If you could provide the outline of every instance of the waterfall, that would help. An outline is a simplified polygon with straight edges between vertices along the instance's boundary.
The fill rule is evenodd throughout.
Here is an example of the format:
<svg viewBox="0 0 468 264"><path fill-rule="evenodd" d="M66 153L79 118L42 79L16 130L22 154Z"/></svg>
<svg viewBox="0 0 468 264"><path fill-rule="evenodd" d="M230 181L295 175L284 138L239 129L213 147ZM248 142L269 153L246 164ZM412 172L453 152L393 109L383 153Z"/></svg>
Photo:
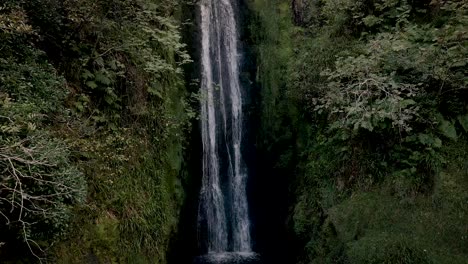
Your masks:
<svg viewBox="0 0 468 264"><path fill-rule="evenodd" d="M234 0L200 0L201 19L200 26L202 34L201 39L201 62L202 66L201 81L202 100L201 105L201 128L203 147L203 174L199 205L198 222L199 238L203 237L203 242L209 254L231 252L252 252L246 188L247 178L247 170L243 161L241 151L243 140L243 96L239 73L240 56L238 44L239 40Z"/></svg>

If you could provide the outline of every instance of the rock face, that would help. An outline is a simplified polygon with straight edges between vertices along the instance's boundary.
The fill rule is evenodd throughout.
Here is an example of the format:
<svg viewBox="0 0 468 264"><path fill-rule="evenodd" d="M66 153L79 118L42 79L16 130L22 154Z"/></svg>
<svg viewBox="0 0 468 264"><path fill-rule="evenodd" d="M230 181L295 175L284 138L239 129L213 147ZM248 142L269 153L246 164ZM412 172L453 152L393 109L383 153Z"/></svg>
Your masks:
<svg viewBox="0 0 468 264"><path fill-rule="evenodd" d="M318 22L319 18L318 16L319 14L320 0L291 0L291 9L293 13L293 20L296 26L300 26L304 27L309 26L315 22Z"/></svg>

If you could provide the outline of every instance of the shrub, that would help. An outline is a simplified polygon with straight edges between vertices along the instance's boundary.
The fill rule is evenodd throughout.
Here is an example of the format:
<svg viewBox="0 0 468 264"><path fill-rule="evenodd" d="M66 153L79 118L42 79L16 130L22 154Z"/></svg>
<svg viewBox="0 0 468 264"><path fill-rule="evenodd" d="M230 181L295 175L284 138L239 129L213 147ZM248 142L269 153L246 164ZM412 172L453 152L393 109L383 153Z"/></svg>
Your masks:
<svg viewBox="0 0 468 264"><path fill-rule="evenodd" d="M63 111L63 105L67 92L63 79L58 76L52 66L44 61L44 55L25 40L30 28L25 23L25 18L14 13L0 18L0 22L9 26L0 33L6 51L0 58L0 216L0 229L3 247L7 249L15 248L18 244L27 246L32 254L40 258L44 257L43 250L65 233L72 213L71 206L85 201L86 189L83 175L70 161L70 152L64 141L54 136L49 126L54 119L58 111ZM21 54L9 53L14 45L20 46Z"/></svg>
<svg viewBox="0 0 468 264"><path fill-rule="evenodd" d="M81 173L75 167L70 164L68 150L63 142L48 135L37 132L22 139L9 138L0 140L0 171L2 175L0 182L0 224L1 233L11 234L5 239L14 239L18 238L25 242L33 254L40 256L42 247L49 244L67 231L68 222L71 215L70 205L83 202L85 195L85 183Z"/></svg>

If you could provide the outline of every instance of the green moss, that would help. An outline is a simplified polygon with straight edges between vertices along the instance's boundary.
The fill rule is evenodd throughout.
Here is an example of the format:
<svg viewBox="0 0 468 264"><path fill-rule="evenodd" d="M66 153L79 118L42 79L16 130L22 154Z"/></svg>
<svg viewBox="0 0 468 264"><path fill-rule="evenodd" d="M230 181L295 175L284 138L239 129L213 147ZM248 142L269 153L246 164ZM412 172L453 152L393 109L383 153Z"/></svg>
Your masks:
<svg viewBox="0 0 468 264"><path fill-rule="evenodd" d="M446 159L451 161L446 168L437 175L434 189L431 195L416 194L403 197L393 194L393 188L385 184L376 185L371 189L354 189L351 195L347 195L329 183L330 179L313 177L320 184L303 181L301 186L304 190L298 198L293 216L295 231L298 238L308 241L305 246L307 258L314 263L465 263L468 256L467 226L466 221L468 214L466 203L468 196L466 192L467 160L465 141L447 146ZM312 175L326 171L311 167Z"/></svg>
<svg viewBox="0 0 468 264"><path fill-rule="evenodd" d="M428 255L428 251L413 245L415 243L404 237L398 236L392 236L385 233L381 233L373 236L366 236L354 242L349 246L348 253L351 263L361 263L365 264L369 263L378 264L406 264L415 263L426 264L433 263Z"/></svg>
<svg viewBox="0 0 468 264"><path fill-rule="evenodd" d="M354 263L464 263L468 257L466 232L467 228L466 221L468 210L464 204L468 199L466 192L466 163L459 163L455 160L466 160L466 155L457 151L447 156L454 160L448 167L437 176L437 183L433 194L429 196L417 195L412 198L403 199L392 195L383 187L371 192L357 191L349 198L329 209L329 219L336 228L339 239L347 244L347 254ZM461 151L460 145L455 148Z"/></svg>

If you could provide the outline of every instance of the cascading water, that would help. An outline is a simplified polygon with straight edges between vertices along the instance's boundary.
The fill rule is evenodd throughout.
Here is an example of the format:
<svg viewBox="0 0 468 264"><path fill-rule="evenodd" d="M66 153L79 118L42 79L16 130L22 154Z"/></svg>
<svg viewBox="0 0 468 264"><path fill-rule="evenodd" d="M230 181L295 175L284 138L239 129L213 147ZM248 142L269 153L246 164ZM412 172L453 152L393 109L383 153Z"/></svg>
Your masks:
<svg viewBox="0 0 468 264"><path fill-rule="evenodd" d="M202 69L201 84L202 94L201 113L203 152L203 175L198 216L198 222L199 238L204 246L205 250L212 260L202 263L245 263L224 261L224 259L248 258L253 255L252 250L246 189L247 177L247 171L242 159L241 149L243 138L243 115L242 111L243 99L239 73L240 55L238 48L238 33L234 0L201 0L200 6L201 12L201 59Z"/></svg>

